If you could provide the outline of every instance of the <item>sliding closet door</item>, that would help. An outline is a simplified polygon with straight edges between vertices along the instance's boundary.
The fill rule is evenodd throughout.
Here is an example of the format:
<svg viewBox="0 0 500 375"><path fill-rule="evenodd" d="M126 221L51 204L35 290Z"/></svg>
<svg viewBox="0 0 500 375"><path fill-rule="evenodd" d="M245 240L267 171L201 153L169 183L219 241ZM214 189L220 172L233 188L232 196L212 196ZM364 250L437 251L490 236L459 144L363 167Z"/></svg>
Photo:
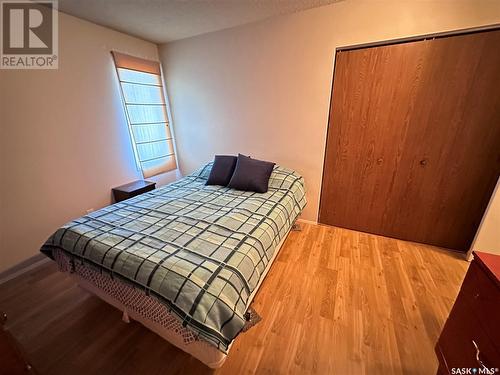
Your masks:
<svg viewBox="0 0 500 375"><path fill-rule="evenodd" d="M465 251L469 248L496 183L500 170L500 30L339 52L337 53L324 168L319 221L327 224Z"/></svg>

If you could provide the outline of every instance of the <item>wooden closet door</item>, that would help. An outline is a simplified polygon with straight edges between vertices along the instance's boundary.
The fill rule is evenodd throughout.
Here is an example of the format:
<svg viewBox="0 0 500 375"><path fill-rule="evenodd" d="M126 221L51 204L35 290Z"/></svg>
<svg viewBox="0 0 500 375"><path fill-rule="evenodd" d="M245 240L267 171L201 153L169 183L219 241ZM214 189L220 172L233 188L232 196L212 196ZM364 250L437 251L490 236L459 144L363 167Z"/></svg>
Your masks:
<svg viewBox="0 0 500 375"><path fill-rule="evenodd" d="M469 248L494 188L500 171L500 30L346 51L337 52L324 167L319 220L322 223L465 251Z"/></svg>

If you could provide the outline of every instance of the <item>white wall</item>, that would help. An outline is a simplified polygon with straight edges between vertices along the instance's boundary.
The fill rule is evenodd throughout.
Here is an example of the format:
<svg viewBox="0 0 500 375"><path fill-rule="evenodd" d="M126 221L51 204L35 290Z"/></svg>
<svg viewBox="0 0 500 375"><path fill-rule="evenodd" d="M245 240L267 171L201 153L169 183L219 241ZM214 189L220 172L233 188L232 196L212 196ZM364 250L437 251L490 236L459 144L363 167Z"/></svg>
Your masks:
<svg viewBox="0 0 500 375"><path fill-rule="evenodd" d="M150 59L158 59L157 45L60 13L59 22L59 70L0 70L0 119L1 123L0 144L0 229L0 272L37 253L41 245L51 233L67 221L85 214L86 209L103 207L111 202L111 188L141 177L135 164L110 51L115 50ZM161 175L157 180L161 183L169 182L175 178L176 172Z"/></svg>
<svg viewBox="0 0 500 375"><path fill-rule="evenodd" d="M271 160L298 170L305 178L308 191L308 205L302 217L313 221L317 218L335 48L343 46L500 23L500 1L475 0L421 1L388 0L384 1L360 0L347 0L335 4L170 43L160 46L160 57L165 70L173 117L176 127L176 138L181 170L185 173L195 169L218 153L244 153L267 160ZM494 241L500 242L498 232Z"/></svg>
<svg viewBox="0 0 500 375"><path fill-rule="evenodd" d="M477 234L472 247L473 250L492 253L500 255L500 178L497 183L495 191L486 211Z"/></svg>

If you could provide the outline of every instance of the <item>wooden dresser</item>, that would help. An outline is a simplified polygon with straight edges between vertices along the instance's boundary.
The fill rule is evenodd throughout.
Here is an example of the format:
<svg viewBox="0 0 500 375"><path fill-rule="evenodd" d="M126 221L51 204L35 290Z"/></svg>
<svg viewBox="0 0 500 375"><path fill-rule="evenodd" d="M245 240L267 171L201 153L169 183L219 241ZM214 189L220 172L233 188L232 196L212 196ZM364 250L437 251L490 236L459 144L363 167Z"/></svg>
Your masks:
<svg viewBox="0 0 500 375"><path fill-rule="evenodd" d="M457 374L461 373L480 374L499 374L500 360L500 256L479 252L474 252L474 259L469 268L456 301L445 324L435 348L439 363L438 374ZM464 370L469 372L459 372Z"/></svg>

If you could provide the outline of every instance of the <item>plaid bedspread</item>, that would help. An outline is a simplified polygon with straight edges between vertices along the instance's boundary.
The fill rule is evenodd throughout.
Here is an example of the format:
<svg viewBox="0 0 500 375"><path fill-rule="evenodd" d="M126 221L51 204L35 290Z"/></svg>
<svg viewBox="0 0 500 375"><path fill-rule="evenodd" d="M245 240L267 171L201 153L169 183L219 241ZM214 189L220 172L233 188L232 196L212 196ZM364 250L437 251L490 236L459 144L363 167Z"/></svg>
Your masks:
<svg viewBox="0 0 500 375"><path fill-rule="evenodd" d="M225 352L232 341L244 327L248 299L257 286L278 245L306 204L303 178L294 171L276 166L271 176L268 193L262 194L238 191L222 186L205 186L212 164L211 162L198 171L166 186L99 210L68 223L56 231L40 249L50 257L53 249L61 249L73 262L80 262L129 283L162 302L190 329Z"/></svg>

